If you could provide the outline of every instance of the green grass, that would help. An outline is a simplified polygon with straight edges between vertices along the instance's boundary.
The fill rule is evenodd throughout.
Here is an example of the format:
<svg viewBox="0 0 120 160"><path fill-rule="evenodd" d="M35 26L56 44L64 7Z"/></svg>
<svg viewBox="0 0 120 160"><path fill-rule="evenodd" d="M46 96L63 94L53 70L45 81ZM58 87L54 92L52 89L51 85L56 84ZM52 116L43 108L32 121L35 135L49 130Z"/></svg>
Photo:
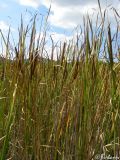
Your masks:
<svg viewBox="0 0 120 160"><path fill-rule="evenodd" d="M31 36L29 44L25 42L28 31L28 27L24 28L23 22L21 19L21 27L19 33L19 38L18 47L16 47L14 52L15 56L14 60L8 60L8 55L10 54L9 43L10 30L6 39L1 31L1 35L6 47L6 58L0 60L1 65L0 66L0 160L12 159L15 160L82 160L94 160L96 155L101 154L111 155L113 157L120 154L120 62L114 62L113 56L112 38L110 25L108 25L108 31L107 36L103 35L104 32L104 23L105 19L102 19L101 29L98 35L93 29L92 31L92 24L90 18L86 19L87 23L85 25L84 45L78 46L77 43L75 45L64 42L60 47L60 55L57 61L53 60L53 55L56 54L53 47L51 47L52 54L51 58L45 59L43 55L45 44L46 28L43 37L41 41L35 41L36 27L36 16L33 21L33 25L31 29ZM99 57L105 53L108 54L108 58L107 62L101 61ZM25 51L27 45L29 58L25 60ZM102 44L104 47L104 52L99 54ZM67 60L70 55L71 59L71 63ZM103 36L106 40L103 45ZM91 36L93 33L93 38L91 41Z"/></svg>

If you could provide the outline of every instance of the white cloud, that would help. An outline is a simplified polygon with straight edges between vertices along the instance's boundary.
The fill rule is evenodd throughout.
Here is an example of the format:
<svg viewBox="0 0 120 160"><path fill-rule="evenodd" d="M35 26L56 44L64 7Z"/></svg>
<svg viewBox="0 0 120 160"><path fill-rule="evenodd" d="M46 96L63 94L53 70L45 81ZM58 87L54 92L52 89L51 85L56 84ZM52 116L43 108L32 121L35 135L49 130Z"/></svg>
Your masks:
<svg viewBox="0 0 120 160"><path fill-rule="evenodd" d="M40 0L19 0L19 2L21 5L28 6L35 8L38 8L40 5Z"/></svg>
<svg viewBox="0 0 120 160"><path fill-rule="evenodd" d="M0 21L0 29L3 31L8 31L9 30L9 26L7 25L8 24L3 21Z"/></svg>
<svg viewBox="0 0 120 160"><path fill-rule="evenodd" d="M88 13L94 19L92 20L96 20L95 17L96 16L92 16L94 12L94 15L97 15L98 11L99 11L98 2L97 0L73 0L52 0L52 3L49 1L51 0L42 0L42 4L49 8L50 4L50 2L52 7L51 8L52 13L49 18L49 20L52 25L64 28L73 28L79 24L82 24L83 16L84 15ZM103 12L110 4L111 6L109 8L113 6L114 7L118 10L119 14L120 12L119 7L118 7L120 3L119 0L101 0L101 7ZM111 14L109 16L112 20L113 16L112 14Z"/></svg>
<svg viewBox="0 0 120 160"><path fill-rule="evenodd" d="M49 21L51 24L51 25L67 29L72 29L83 22L83 15L86 15L87 13L92 16L93 22L93 24L96 20L96 16L99 10L98 3L98 1L96 0L17 0L21 5L30 6L34 8L37 8L41 5L43 5L49 9L51 3L51 13L49 17ZM110 15L108 12L109 18L114 24L113 19L114 19L113 16L112 12L110 9L112 7L116 8L119 14L120 12L120 1L118 0L100 0L102 11L104 11L107 7L110 12ZM93 15L94 13L94 17Z"/></svg>
<svg viewBox="0 0 120 160"><path fill-rule="evenodd" d="M74 6L64 7L56 5L53 4L52 6L52 10L53 14L51 14L49 19L52 25L58 26L64 28L73 28L75 27L82 22L83 16L84 15L88 13L91 14L95 11L91 8L95 7L93 8L97 8L97 5L93 5L79 6L81 5L77 6Z"/></svg>
<svg viewBox="0 0 120 160"><path fill-rule="evenodd" d="M16 31L15 28L12 27L4 21L2 19L0 22L0 30L6 34L7 34L7 33L10 27L10 29L13 33L14 32Z"/></svg>

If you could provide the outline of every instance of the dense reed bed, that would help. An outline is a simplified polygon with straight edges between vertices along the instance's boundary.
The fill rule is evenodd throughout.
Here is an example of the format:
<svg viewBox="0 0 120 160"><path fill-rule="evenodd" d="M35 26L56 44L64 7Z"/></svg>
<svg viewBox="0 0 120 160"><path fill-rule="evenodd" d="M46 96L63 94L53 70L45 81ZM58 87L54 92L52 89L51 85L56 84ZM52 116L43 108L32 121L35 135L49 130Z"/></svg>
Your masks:
<svg viewBox="0 0 120 160"><path fill-rule="evenodd" d="M9 59L11 53L10 52L9 44L10 30L7 39L0 30L0 35L5 45L6 51L6 57L0 59L0 142L0 160L10 159L13 160L92 160L97 159L96 155L111 155L111 157L120 156L120 58L120 52L119 47L120 43L119 38L119 22L114 34L112 34L110 24L108 23L107 31L105 31L105 15L104 15L100 24L94 29L90 18L88 15L84 20L84 30L80 35L76 35L77 39L75 42L61 42L61 45L55 49L54 41L51 50L51 55L44 59L45 45L45 38L47 33L45 28L43 35L36 40L36 15L33 21L32 28L24 27L22 19L21 22L21 26L19 30L19 40L18 44L14 49L14 59ZM26 42L28 30L31 32L30 43ZM79 40L81 34L84 35L84 39L80 44ZM113 45L113 41L115 41L117 49L114 49ZM58 53L57 60L53 59L54 55ZM114 50L117 54L114 61ZM119 20L119 18L116 10L115 15ZM26 53L28 53L28 58L24 58ZM102 56L105 60L100 60Z"/></svg>

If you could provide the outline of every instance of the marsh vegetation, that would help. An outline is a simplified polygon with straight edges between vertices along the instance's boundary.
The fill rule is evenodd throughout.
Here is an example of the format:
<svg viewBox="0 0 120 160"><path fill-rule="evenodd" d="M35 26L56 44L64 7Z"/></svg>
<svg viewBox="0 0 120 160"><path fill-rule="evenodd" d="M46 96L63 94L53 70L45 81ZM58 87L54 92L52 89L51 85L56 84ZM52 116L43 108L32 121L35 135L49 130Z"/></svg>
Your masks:
<svg viewBox="0 0 120 160"><path fill-rule="evenodd" d="M106 31L105 28L105 14L103 14L101 22L98 26L97 22L94 30L90 17L88 15L84 20L84 29L81 34L76 36L77 41L61 42L56 51L54 43L51 47L51 55L46 58L44 57L45 45L45 39L47 32L45 28L41 39L40 37L36 40L36 15L33 19L32 26L29 31L30 35L30 41L26 43L26 39L29 27L25 27L22 18L19 32L19 40L18 45L15 46L13 52L15 56L12 60L8 58L11 53L10 48L10 30L6 39L1 30L0 35L5 47L6 57L0 59L0 159L25 160L94 160L96 155L103 154L114 156L119 156L120 152L120 58L120 43L119 22L113 35L111 31L111 26L109 22ZM80 35L85 35L82 43L79 42ZM118 20L120 18L116 10L115 15ZM55 53L56 54L59 53L56 60L53 59ZM113 42L116 44L116 48L113 47ZM28 57L24 58L27 51ZM114 51L118 54L115 56ZM105 60L101 59L102 56Z"/></svg>

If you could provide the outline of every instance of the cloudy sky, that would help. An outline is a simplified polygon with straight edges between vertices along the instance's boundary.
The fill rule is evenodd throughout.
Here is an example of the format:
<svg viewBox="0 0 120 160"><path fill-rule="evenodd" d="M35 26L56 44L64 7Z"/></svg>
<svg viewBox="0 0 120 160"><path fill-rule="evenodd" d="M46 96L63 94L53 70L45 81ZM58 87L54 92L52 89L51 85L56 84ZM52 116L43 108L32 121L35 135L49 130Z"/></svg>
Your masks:
<svg viewBox="0 0 120 160"><path fill-rule="evenodd" d="M92 18L93 16L93 22L95 16L98 12L98 1L96 0L0 0L0 12L1 10L0 17L0 28L5 34L8 30L10 25L13 33L15 35L17 31L20 21L21 13L23 16L23 20L24 18L25 23L28 23L31 17L37 12L42 15L46 15L51 3L51 13L49 17L50 31L51 32L56 33L56 39L63 38L66 33L67 35L67 32L72 31L77 25L82 24L82 20L84 15L88 13ZM108 12L108 16L114 28L114 18L112 12L113 12L111 8L114 7L120 14L120 0L100 0L102 11L107 8L109 10Z"/></svg>

